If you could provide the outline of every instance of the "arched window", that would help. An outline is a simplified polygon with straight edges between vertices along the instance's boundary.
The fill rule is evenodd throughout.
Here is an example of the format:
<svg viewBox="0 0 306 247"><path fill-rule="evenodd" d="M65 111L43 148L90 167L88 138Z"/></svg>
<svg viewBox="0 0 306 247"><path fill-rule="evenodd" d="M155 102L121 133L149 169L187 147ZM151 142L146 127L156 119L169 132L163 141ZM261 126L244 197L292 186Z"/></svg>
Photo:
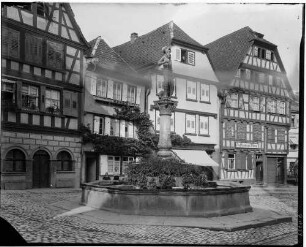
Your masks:
<svg viewBox="0 0 306 247"><path fill-rule="evenodd" d="M4 161L3 171L6 172L25 172L26 170L26 162L25 155L21 150L17 149L11 149L7 154Z"/></svg>
<svg viewBox="0 0 306 247"><path fill-rule="evenodd" d="M57 171L72 171L73 169L73 162L71 158L71 155L66 151L62 151L58 153L57 158Z"/></svg>

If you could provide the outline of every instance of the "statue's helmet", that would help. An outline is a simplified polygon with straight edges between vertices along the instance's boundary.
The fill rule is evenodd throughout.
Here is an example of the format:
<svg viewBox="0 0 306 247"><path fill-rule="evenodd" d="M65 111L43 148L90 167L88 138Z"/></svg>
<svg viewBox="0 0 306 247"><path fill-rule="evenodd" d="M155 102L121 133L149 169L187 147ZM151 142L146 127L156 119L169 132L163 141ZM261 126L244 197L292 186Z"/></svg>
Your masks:
<svg viewBox="0 0 306 247"><path fill-rule="evenodd" d="M167 50L170 50L171 52L171 47L167 46L164 46L162 49L163 53L166 53Z"/></svg>

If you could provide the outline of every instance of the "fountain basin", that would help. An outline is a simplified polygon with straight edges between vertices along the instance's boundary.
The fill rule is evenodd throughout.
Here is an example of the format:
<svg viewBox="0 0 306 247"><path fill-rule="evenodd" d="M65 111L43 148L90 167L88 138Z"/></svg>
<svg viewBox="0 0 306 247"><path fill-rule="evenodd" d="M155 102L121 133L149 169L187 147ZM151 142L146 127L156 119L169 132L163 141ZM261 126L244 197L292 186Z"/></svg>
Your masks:
<svg viewBox="0 0 306 247"><path fill-rule="evenodd" d="M136 189L131 185L99 185L97 181L92 183L82 184L82 204L98 209L106 210L120 214L137 215L164 216L210 217L244 213L253 211L249 200L249 192L250 186L244 186L236 183L220 184L217 183L217 187L213 188L207 188L199 190L185 190L181 189L169 190L146 190Z"/></svg>

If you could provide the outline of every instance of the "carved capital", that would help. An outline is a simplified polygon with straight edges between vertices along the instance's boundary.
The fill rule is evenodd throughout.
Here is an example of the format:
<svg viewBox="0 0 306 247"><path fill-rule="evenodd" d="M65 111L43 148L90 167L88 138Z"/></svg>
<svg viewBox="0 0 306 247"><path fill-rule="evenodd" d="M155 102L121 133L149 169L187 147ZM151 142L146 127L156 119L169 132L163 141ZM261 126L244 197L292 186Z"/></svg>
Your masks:
<svg viewBox="0 0 306 247"><path fill-rule="evenodd" d="M171 113L175 111L178 102L176 101L170 100L169 98L165 98L157 101L154 101L154 109L158 109L160 111L160 115L171 115Z"/></svg>

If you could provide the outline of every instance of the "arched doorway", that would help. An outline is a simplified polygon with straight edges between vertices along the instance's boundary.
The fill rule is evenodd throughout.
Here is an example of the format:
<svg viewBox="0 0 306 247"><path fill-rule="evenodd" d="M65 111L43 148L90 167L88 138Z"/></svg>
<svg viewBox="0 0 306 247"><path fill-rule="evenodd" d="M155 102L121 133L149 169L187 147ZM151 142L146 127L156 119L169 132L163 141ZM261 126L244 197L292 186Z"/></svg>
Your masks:
<svg viewBox="0 0 306 247"><path fill-rule="evenodd" d="M33 159L33 188L43 188L50 187L50 158L49 154L45 151L43 150L39 150L34 154Z"/></svg>

